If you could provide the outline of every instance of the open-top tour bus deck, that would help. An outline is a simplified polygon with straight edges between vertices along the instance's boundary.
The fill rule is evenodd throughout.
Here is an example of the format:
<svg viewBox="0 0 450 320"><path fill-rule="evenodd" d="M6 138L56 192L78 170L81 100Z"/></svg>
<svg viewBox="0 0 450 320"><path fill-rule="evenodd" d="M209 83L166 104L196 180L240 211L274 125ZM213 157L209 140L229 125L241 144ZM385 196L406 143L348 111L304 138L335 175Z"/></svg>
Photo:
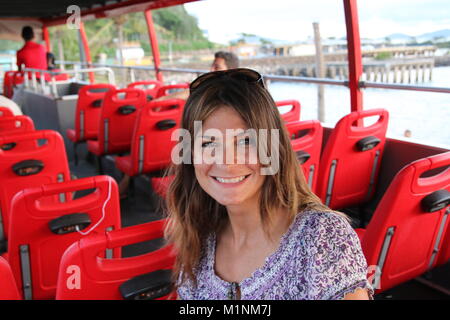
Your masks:
<svg viewBox="0 0 450 320"><path fill-rule="evenodd" d="M44 1L37 5L30 1L18 1L0 4L0 26L10 26L0 29L0 39L17 39L23 25L32 25L50 50L49 28L77 19L67 8L74 4L78 7L81 20L77 21L82 61L61 63L59 72L29 68L5 74L4 81L9 81L10 96L32 120L31 128L38 131L1 133L0 167L14 166L16 176L0 177L1 197L1 212L21 209L20 197L44 197L42 208L24 205L23 212L29 212L29 230L18 232L20 241L27 241L27 233L35 245L19 245L15 253L9 250L16 242L13 228L18 228L28 221L9 216L9 229L5 228L5 216L2 220L3 261L9 261L22 299L39 299L56 298L79 298L120 299L137 293L127 287L140 275L170 269L171 257L165 260L160 257L168 252L160 252L154 257L147 253L161 246L161 226L149 226L145 224L162 218L160 202L164 195L164 182L160 179L164 168L148 169L143 149L143 139L131 143L131 157L136 163L124 171L124 160L130 152L129 140L137 134L132 132L135 119L125 120L127 116L137 113L135 105L151 99L148 92L142 97L122 88L139 80L164 81L164 75L173 74L196 76L208 70L167 68L162 65L151 10L185 3L191 0L65 1ZM362 81L363 69L356 0L343 0L347 31L348 79L343 80L264 74L265 82L306 83L347 87L350 97L350 108L344 106L354 117L338 123L349 127L338 134L337 126L320 125L320 136L311 136L316 148L304 144L296 150L310 185L326 204L350 215L369 264L368 274L377 290L376 299L448 299L450 295L450 218L450 155L448 145L433 145L413 140L404 140L385 136L389 118L382 109L371 112L364 109L362 99L365 87L430 92L450 93L450 88ZM122 257L141 256L145 258L128 261L130 273L125 272L126 260L122 265L124 273L115 282L114 295L95 288L84 296L73 296L57 288L58 263L68 246L86 236L101 243L101 230L111 232L110 242L123 247ZM153 66L120 66L92 63L83 21L123 15L132 12L145 12L153 58ZM83 130L93 115L87 110L78 115L77 103L83 98L97 113L104 107L105 91L119 89L126 101L107 100L119 110L101 129L106 136L96 143L84 143ZM82 178L95 177L102 173L120 181L124 172L133 176L129 196L119 201L116 187L107 179L97 178L87 181ZM48 140L47 160L40 160L38 152L21 157L20 140L25 144L26 139ZM48 177L25 184L15 182L19 178L42 172L52 165L59 174L56 181ZM49 241L51 234L70 234L51 254L39 238L40 234ZM60 190L42 187L41 194L21 192L29 187L40 187L49 182L61 182L73 179L73 184ZM96 252L103 255L106 260L121 253L109 242ZM367 131L353 128L360 126L363 115L380 117ZM42 222L35 217L49 214L50 236L36 230ZM91 209L96 201L109 206L106 212L116 215L105 225L104 208ZM57 145L62 141L51 132L57 131L64 139L65 153L60 159ZM154 143L155 153L167 150L168 141L160 140ZM303 137L297 134L309 128L298 125L298 129L292 124L293 141ZM64 209L61 203L71 202L72 197L88 200ZM113 132L112 121L120 121L123 132ZM125 234L118 231L135 225L129 240ZM152 258L163 260L154 271L149 263ZM164 119L157 123L165 130L174 127ZM150 297L165 297L149 285ZM0 297L13 298L5 289L0 287ZM53 267L43 268L42 258L52 261ZM42 248L38 258L33 258L34 246ZM18 192L22 193L11 208L12 196ZM118 276L105 269L100 277ZM86 92L83 87L101 83L98 87ZM88 235L93 227L100 228L99 234ZM58 196L53 210L50 204L52 196ZM149 75L144 79L137 79L138 72ZM350 163L343 174L337 170ZM8 156L8 152L17 152L17 157ZM358 201L348 200L353 193ZM1 267L0 277L7 278ZM42 285L36 284L36 278L41 278ZM66 161L70 167L59 166ZM121 296L116 288L121 285ZM357 176L348 178L350 172ZM111 202L110 196L118 198Z"/></svg>

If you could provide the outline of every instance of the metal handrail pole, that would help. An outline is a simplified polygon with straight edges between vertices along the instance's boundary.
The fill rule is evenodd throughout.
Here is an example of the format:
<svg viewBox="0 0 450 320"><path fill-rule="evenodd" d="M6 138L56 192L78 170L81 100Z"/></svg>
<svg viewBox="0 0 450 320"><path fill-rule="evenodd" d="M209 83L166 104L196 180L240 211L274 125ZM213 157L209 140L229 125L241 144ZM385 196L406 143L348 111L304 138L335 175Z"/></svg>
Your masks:
<svg viewBox="0 0 450 320"><path fill-rule="evenodd" d="M402 84L398 84L380 83L368 81L360 81L359 85L361 89L374 88L415 91L445 93L450 93L450 88L429 86L422 86ZM316 78L292 76L270 75L264 74L263 76L265 80L278 81L308 83L322 85L335 85L348 87L348 80L337 80L326 78ZM180 73L192 73L198 75L209 71L207 70L192 69L180 68L160 68L160 71ZM132 70L154 70L153 66L128 66L126 67ZM98 66L117 69L123 68L126 66L114 65L109 65L91 64L94 66Z"/></svg>

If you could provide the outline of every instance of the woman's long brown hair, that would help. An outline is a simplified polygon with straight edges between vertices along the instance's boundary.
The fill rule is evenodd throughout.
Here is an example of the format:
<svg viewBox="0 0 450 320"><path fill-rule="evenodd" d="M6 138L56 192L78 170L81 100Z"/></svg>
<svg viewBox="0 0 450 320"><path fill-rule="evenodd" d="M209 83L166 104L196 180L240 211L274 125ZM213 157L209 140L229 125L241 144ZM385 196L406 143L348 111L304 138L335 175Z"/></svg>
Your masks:
<svg viewBox="0 0 450 320"><path fill-rule="evenodd" d="M268 140L270 144L270 129L279 129L279 171L273 175L267 175L263 184L260 196L260 210L261 218L265 231L267 231L273 214L281 209L288 213L288 218L291 224L296 215L307 209L329 210L311 191L300 168L295 153L292 148L289 135L273 99L267 90L256 83L252 83L227 77L223 77L210 80L192 92L186 103L182 119L181 127L189 131L191 137L190 146L194 146L194 121L204 121L216 110L224 106L230 107L237 111L250 128L257 129L268 129ZM182 282L188 278L196 284L195 269L198 264L202 254L202 246L208 236L219 231L228 220L226 208L218 203L203 190L196 179L193 164L183 163L172 167L168 173L175 176L173 181L170 185L166 197L166 207L169 219L166 230L166 239L174 245L177 255L174 271L174 278ZM270 151L270 145L266 148Z"/></svg>

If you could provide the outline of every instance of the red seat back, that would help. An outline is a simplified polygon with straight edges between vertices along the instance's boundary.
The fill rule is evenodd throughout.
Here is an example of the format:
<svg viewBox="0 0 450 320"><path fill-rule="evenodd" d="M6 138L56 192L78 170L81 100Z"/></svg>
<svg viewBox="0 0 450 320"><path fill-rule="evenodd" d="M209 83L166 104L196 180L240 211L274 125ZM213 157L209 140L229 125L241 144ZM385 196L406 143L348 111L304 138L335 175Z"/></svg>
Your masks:
<svg viewBox="0 0 450 320"><path fill-rule="evenodd" d="M8 98L12 98L13 94L14 80L14 76L17 71L7 71L4 73L3 86L3 95Z"/></svg>
<svg viewBox="0 0 450 320"><path fill-rule="evenodd" d="M325 204L332 208L337 209L361 203L370 199L374 192L380 164L385 143L385 138L388 122L388 112L383 109L374 109L357 112L353 112L342 118L331 133L321 157L319 177L317 188L317 194ZM365 117L379 116L378 122L366 127L356 125Z"/></svg>
<svg viewBox="0 0 450 320"><path fill-rule="evenodd" d="M300 120L301 105L300 105L299 101L295 100L285 100L281 101L276 101L276 105L278 108L286 106L292 106L292 107L289 111L282 114L281 115L281 116L285 122L298 121Z"/></svg>
<svg viewBox="0 0 450 320"><path fill-rule="evenodd" d="M18 116L0 117L0 134L5 135L18 134L22 132L27 132L34 131L35 129L33 121L30 117L21 115Z"/></svg>
<svg viewBox="0 0 450 320"><path fill-rule="evenodd" d="M20 295L10 266L8 262L4 258L0 256L0 300L20 300Z"/></svg>
<svg viewBox="0 0 450 320"><path fill-rule="evenodd" d="M163 83L159 81L155 80L148 80L146 81L140 81L131 83L126 87L131 88L136 88L141 89L145 91L147 101L150 101L156 98L158 94L159 88L163 86Z"/></svg>
<svg viewBox="0 0 450 320"><path fill-rule="evenodd" d="M403 168L394 178L377 207L373 216L363 236L361 244L369 266L378 266L378 273L381 273L381 282L375 283L381 291L388 289L398 284L416 277L433 267L436 263L436 254L442 245L442 233L449 228L449 200L441 208L437 207L435 212L430 212L426 207L424 198L430 199L436 196L438 190L450 191L450 152L441 154L418 160ZM436 174L430 170L443 167L447 169Z"/></svg>
<svg viewBox="0 0 450 320"><path fill-rule="evenodd" d="M16 193L30 187L35 187L51 183L66 181L70 181L70 173L63 140L60 134L55 131L47 130L41 130L12 135L4 136L0 136L0 146L12 143L16 143L18 147L23 144L28 147L19 147L6 151L0 148L0 205L3 222L3 229L0 224L0 240L8 236L9 219L9 215L11 207L11 200ZM39 146L37 140L46 140L46 144ZM23 175L18 175L13 169L20 171Z"/></svg>
<svg viewBox="0 0 450 320"><path fill-rule="evenodd" d="M179 89L181 89L185 90L189 89L189 83L180 83L182 84L165 85L161 86L158 91L156 98L158 98L164 96L165 96L171 93L170 91L179 91Z"/></svg>
<svg viewBox="0 0 450 320"><path fill-rule="evenodd" d="M3 117L7 117L14 116L14 114L11 109L7 108L9 107L0 106L0 118Z"/></svg>
<svg viewBox="0 0 450 320"><path fill-rule="evenodd" d="M131 142L138 111L146 104L146 96L143 90L131 88L116 90L110 90L105 96L99 123L98 138L99 150L98 154L111 154L129 151L131 147Z"/></svg>
<svg viewBox="0 0 450 320"><path fill-rule="evenodd" d="M82 141L89 139L96 139L98 134L98 129L101 111L102 109L103 101L107 92L116 90L114 86L109 84L95 84L83 86L79 91L75 114L75 142Z"/></svg>
<svg viewBox="0 0 450 320"><path fill-rule="evenodd" d="M131 158L133 169L133 173L138 174L146 173L163 169L170 165L172 148L179 142L171 138L175 130L179 128L183 111L185 101L180 99L169 99L169 100L149 102L141 111L138 116L134 133L133 134L133 141L131 149Z"/></svg>
<svg viewBox="0 0 450 320"><path fill-rule="evenodd" d="M120 208L118 190L115 180L108 176L96 176L67 182L50 184L35 188L26 189L17 194L14 198L12 206L10 231L8 243L8 253L11 266L25 299L51 299L55 297L58 272L61 256L70 245L89 234L104 233L109 229L120 229ZM51 202L45 201L46 198L55 196L62 193L67 193L88 189L96 189L93 193L77 199L64 202L55 201ZM26 287L25 282L31 285ZM76 225L80 226L78 231Z"/></svg>
<svg viewBox="0 0 450 320"><path fill-rule="evenodd" d="M84 238L69 247L62 258L60 267L56 299L73 300L88 299L118 300L123 299L119 287L126 281L134 277L150 273L158 270L171 269L175 259L171 245L139 256L123 258L117 256L112 259L105 259L99 256L107 249L112 249L141 242L162 238L164 233L165 219L153 222L142 224ZM75 283L70 287L66 286L74 275L74 269L82 276L77 279L79 283ZM160 299L168 299L167 294Z"/></svg>
<svg viewBox="0 0 450 320"><path fill-rule="evenodd" d="M300 164L307 182L311 189L314 191L316 187L319 169L320 159L320 155L322 146L323 128L318 120L309 120L307 121L296 121L287 123L286 126L291 136L291 144L294 150L297 154Z"/></svg>
<svg viewBox="0 0 450 320"><path fill-rule="evenodd" d="M14 87L19 84L22 84L24 81L24 73L20 71L15 71L13 74L13 87Z"/></svg>

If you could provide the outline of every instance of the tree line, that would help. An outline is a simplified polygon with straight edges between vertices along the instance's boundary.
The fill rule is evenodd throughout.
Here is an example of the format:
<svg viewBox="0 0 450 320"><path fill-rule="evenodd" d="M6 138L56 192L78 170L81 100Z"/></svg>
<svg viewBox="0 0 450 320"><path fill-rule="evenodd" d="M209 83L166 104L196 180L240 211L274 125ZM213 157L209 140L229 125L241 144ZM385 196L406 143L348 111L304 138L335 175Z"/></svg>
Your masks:
<svg viewBox="0 0 450 320"><path fill-rule="evenodd" d="M125 14L119 17L98 19L84 22L86 32L93 61L98 61L100 53L105 53L108 58L115 58L120 37L123 42L138 42L143 49L146 56L151 55L151 50L145 17L143 12ZM182 5L171 7L154 10L152 14L158 39L160 51L164 53L170 50L181 51L217 48L217 44L210 42L200 29L196 17L190 15ZM80 61L79 36L77 30L68 29L66 25L49 28L52 50L57 60L62 58L66 61ZM0 41L0 51L15 51L21 48L22 42Z"/></svg>

